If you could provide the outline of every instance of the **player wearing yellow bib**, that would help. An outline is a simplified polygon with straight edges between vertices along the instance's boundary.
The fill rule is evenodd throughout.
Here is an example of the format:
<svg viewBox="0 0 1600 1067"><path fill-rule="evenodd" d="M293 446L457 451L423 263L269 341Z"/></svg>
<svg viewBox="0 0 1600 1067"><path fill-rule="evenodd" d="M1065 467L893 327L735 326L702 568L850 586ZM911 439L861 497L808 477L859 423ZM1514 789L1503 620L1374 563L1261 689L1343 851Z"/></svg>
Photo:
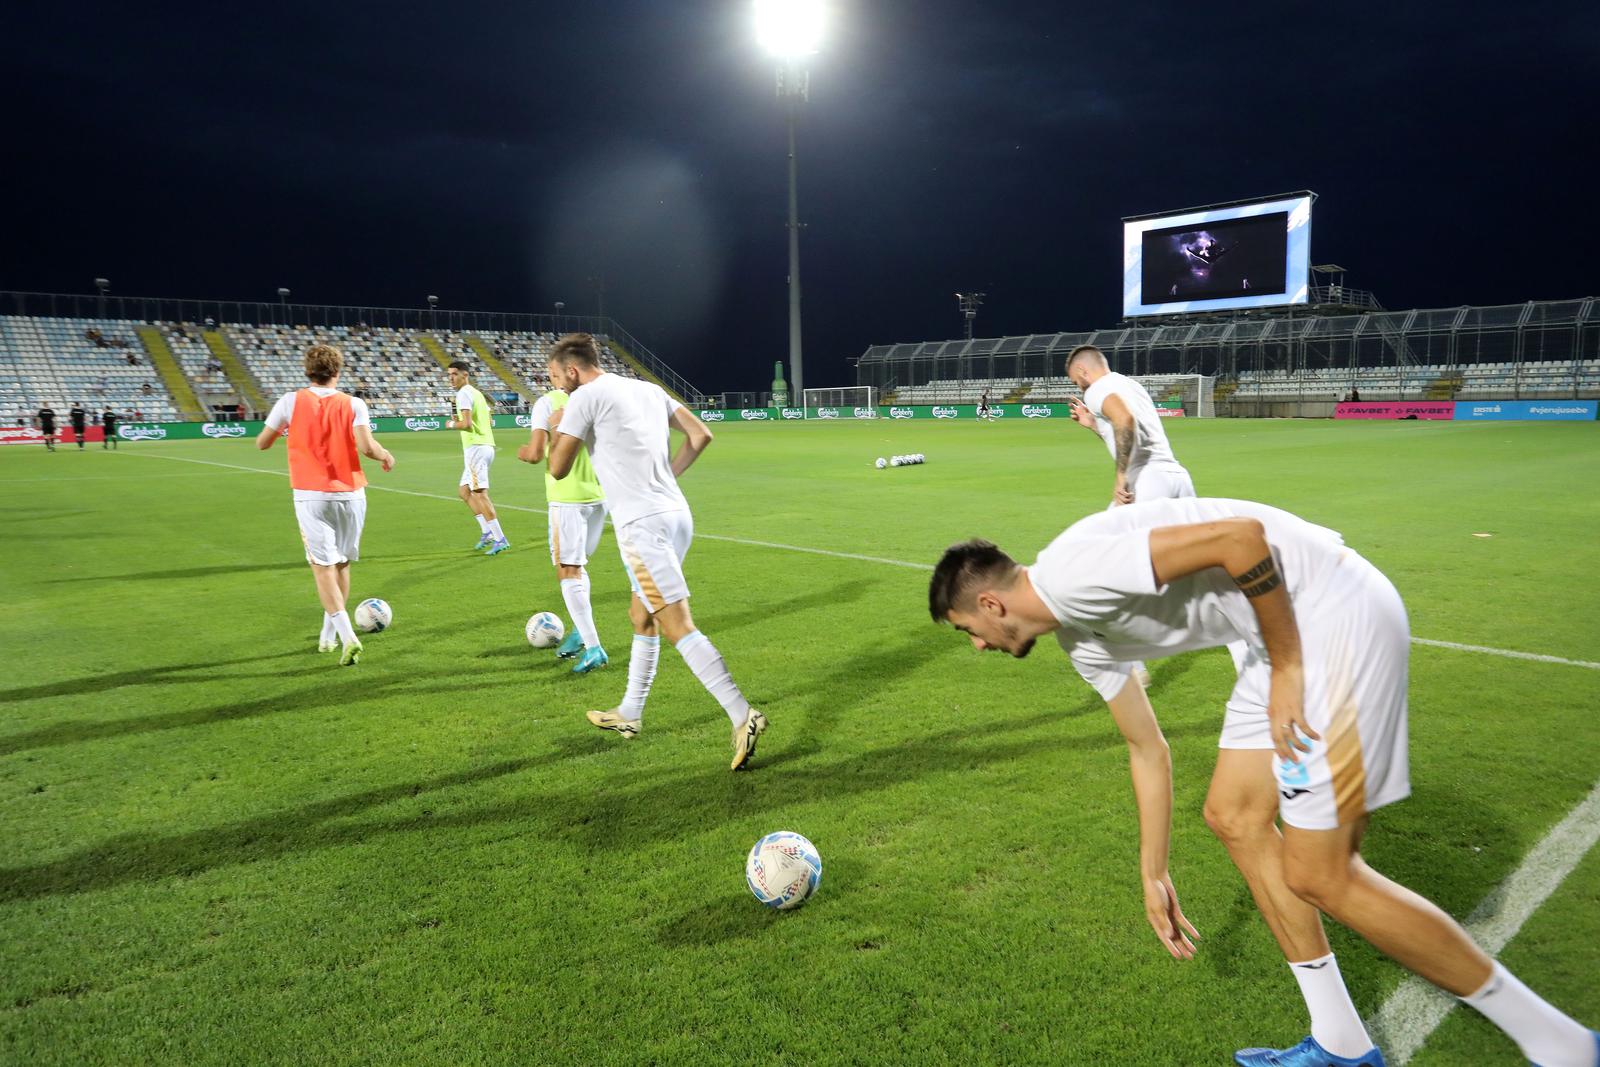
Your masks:
<svg viewBox="0 0 1600 1067"><path fill-rule="evenodd" d="M584 566L598 547L607 511L604 495L587 449L579 447L569 472L558 480L547 471L545 477L551 557L558 574L561 590L573 627L556 650L560 658L580 657L572 672L581 675L608 664L608 658L599 641L590 599L590 580ZM530 442L518 450L518 459L535 465L543 461L547 454L552 414L565 408L569 398L565 391L555 388L536 401L531 414Z"/></svg>
<svg viewBox="0 0 1600 1067"><path fill-rule="evenodd" d="M464 469L459 485L459 494L478 520L482 535L474 549L486 549L484 555L496 555L510 547L498 521L496 510L489 496L489 470L495 456L495 441L489 404L482 392L470 384L470 364L459 360L448 365L449 384L456 390L455 401L456 416L446 422L447 429L459 429L464 452Z"/></svg>

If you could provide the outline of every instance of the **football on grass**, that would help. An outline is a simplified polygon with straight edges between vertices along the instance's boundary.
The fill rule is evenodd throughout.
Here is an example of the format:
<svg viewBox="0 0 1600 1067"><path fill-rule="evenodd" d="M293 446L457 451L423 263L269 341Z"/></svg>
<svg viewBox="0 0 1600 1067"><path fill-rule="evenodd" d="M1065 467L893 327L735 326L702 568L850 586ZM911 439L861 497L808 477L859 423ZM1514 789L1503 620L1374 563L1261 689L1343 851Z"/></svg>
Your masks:
<svg viewBox="0 0 1600 1067"><path fill-rule="evenodd" d="M822 861L815 847L808 839L794 832L778 831L767 835L757 842L747 857L746 870L747 884L758 901L781 911L797 907L818 890L822 874Z"/></svg>
<svg viewBox="0 0 1600 1067"><path fill-rule="evenodd" d="M354 614L354 622L357 629L365 633L379 633L389 627L392 621L392 613L388 604L383 600L376 598L368 598L357 605Z"/></svg>
<svg viewBox="0 0 1600 1067"><path fill-rule="evenodd" d="M553 613L547 611L534 614L527 622L525 632L528 641L533 647L540 648L554 647L564 636L565 628L561 619Z"/></svg>

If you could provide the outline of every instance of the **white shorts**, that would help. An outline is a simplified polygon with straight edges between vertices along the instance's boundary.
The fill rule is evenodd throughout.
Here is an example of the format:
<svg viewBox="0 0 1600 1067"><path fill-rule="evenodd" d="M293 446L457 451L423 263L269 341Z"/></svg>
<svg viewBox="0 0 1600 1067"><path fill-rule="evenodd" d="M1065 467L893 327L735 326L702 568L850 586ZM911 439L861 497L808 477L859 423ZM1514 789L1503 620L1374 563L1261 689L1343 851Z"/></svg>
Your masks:
<svg viewBox="0 0 1600 1067"><path fill-rule="evenodd" d="M548 508L548 533L552 560L555 565L583 566L598 548L607 511L606 504L602 501L590 503L549 503Z"/></svg>
<svg viewBox="0 0 1600 1067"><path fill-rule="evenodd" d="M472 491L487 490L489 486L489 471L495 457L495 447L488 445L471 445L464 448L464 469L459 485L468 487Z"/></svg>
<svg viewBox="0 0 1600 1067"><path fill-rule="evenodd" d="M1374 810L1410 795L1407 717L1409 626L1403 603L1389 580L1360 555L1345 549L1346 555L1317 592L1303 596L1296 609L1305 675L1304 711L1310 726L1322 736L1295 762L1273 759L1282 821L1301 829L1322 830L1350 824ZM1232 645L1239 678L1228 704L1219 747L1229 749L1273 749L1267 708L1271 667L1260 649Z"/></svg>
<svg viewBox="0 0 1600 1067"><path fill-rule="evenodd" d="M316 499L295 501L294 506L308 562L324 566L330 566L359 559L359 547L366 511L366 501L364 493L341 499Z"/></svg>
<svg viewBox="0 0 1600 1067"><path fill-rule="evenodd" d="M634 593L653 615L669 605L686 599L690 596L681 566L693 539L693 521L690 511L678 510L651 515L615 528L619 549Z"/></svg>
<svg viewBox="0 0 1600 1067"><path fill-rule="evenodd" d="M1180 468L1163 467L1155 468L1146 467L1137 472L1131 484L1135 502L1172 498L1191 498L1197 496L1192 480L1187 471Z"/></svg>

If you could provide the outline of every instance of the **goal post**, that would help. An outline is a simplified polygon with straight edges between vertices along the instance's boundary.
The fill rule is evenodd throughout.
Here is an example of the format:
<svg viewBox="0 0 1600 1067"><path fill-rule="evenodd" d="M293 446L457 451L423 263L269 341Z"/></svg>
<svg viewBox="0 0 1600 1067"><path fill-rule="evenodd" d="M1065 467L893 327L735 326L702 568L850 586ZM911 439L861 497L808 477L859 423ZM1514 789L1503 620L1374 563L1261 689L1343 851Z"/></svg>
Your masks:
<svg viewBox="0 0 1600 1067"><path fill-rule="evenodd" d="M1185 415L1191 417L1212 418L1215 414L1214 394L1216 382L1215 376L1189 375L1150 375L1137 377L1159 409L1164 405L1170 408L1174 402L1180 402Z"/></svg>
<svg viewBox="0 0 1600 1067"><path fill-rule="evenodd" d="M810 388L803 390L802 402L808 418L815 417L877 418L878 392L877 386L859 386L827 388ZM830 415L819 414L825 409L834 413Z"/></svg>

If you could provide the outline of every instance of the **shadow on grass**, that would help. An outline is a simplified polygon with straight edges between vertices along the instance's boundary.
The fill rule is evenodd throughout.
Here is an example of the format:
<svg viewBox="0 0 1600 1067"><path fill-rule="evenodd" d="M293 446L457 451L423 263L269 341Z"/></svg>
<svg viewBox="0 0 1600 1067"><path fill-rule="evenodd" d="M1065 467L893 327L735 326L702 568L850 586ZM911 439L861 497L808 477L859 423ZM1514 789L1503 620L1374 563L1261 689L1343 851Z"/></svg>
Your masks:
<svg viewBox="0 0 1600 1067"><path fill-rule="evenodd" d="M199 578L262 572L308 570L308 564L302 559L268 563L246 563L161 570L109 575L92 575L47 579L45 584L128 581L163 581L176 579ZM365 561L368 565L428 561L449 558L450 554L434 553L388 557Z"/></svg>
<svg viewBox="0 0 1600 1067"><path fill-rule="evenodd" d="M0 691L0 704L62 696L71 696L105 692L134 685L161 685L194 681L215 681L215 668L263 662L306 655L299 651L286 651L267 655L164 666L153 666L135 670L103 674Z"/></svg>
<svg viewBox="0 0 1600 1067"><path fill-rule="evenodd" d="M787 761L773 761L748 774L730 774L720 758L684 776L628 780L620 773L601 790L531 791L500 803L437 816L424 812L400 819L351 824L342 820L382 805L454 787L472 785L610 749L606 739L586 732L558 738L552 752L368 791L221 826L174 835L128 834L46 864L0 869L0 902L84 892L135 882L150 882L299 853L364 843L392 834L443 831L449 840L487 825L512 824L550 840L567 840L579 848L610 850L669 837L687 825L701 829L755 812L825 799L831 802L883 790L928 775L963 771L1033 757L1040 753L1118 748L1123 740L1111 733L1082 738L1050 736L1008 740L1002 735L1040 731L1055 720L1031 717L1000 725L970 726L910 737L867 752L786 769ZM1176 732L1211 731L1211 724L1194 724ZM989 743L974 745L962 743L979 735Z"/></svg>

